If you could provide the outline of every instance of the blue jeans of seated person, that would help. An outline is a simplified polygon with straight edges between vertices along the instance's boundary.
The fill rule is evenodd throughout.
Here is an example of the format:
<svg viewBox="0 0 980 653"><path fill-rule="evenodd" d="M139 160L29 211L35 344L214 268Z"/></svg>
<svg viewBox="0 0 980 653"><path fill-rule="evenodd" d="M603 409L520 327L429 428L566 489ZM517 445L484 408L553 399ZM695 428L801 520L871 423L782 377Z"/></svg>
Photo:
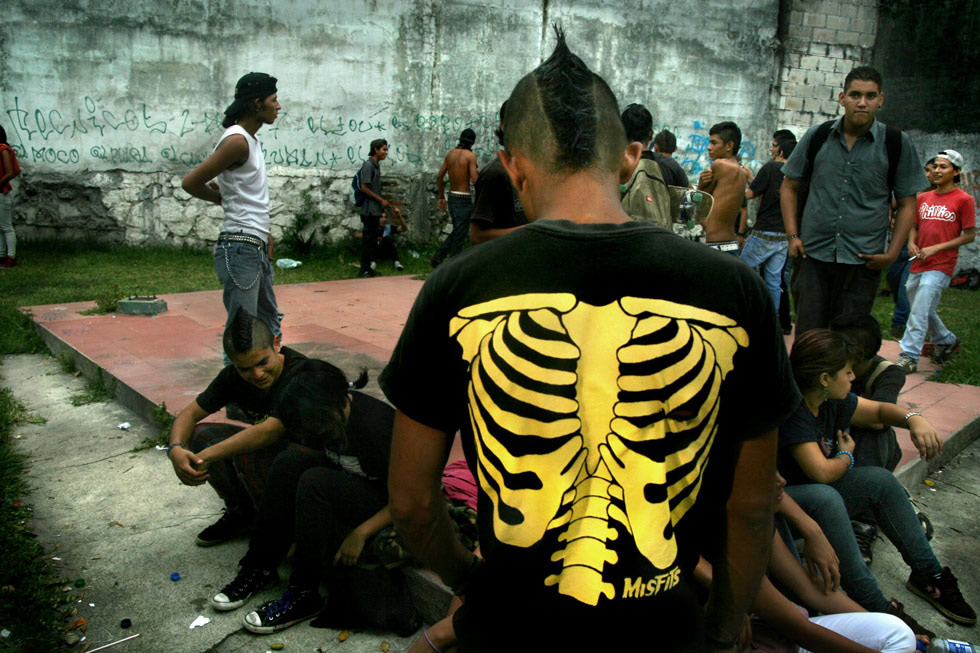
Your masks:
<svg viewBox="0 0 980 653"><path fill-rule="evenodd" d="M821 528L839 558L840 564L841 585L850 598L867 610L875 612L884 612L889 605L889 601L882 593L875 578L864 562L852 529L849 516L843 498L832 486L814 483L786 486L785 491Z"/></svg>
<svg viewBox="0 0 980 653"><path fill-rule="evenodd" d="M850 524L850 518L870 512L881 530L896 547L912 571L923 575L934 576L941 572L941 565L930 547L905 490L892 473L881 467L854 467L842 478L830 485L816 484L790 486L785 489L821 527L840 559L842 585L850 597L870 611L883 611L888 603L864 563L856 544ZM825 488L835 491L838 495L836 500ZM840 501L846 510L841 516Z"/></svg>
<svg viewBox="0 0 980 653"><path fill-rule="evenodd" d="M906 285L906 289L911 307L904 335L900 343L902 353L918 362L926 336L930 334L933 345L947 345L955 342L955 335L948 330L936 312L943 290L949 286L952 277L936 269L923 272L910 274Z"/></svg>
<svg viewBox="0 0 980 653"><path fill-rule="evenodd" d="M440 259L459 254L469 238L469 226L474 207L472 196L461 196L450 193L448 200L448 211L452 221L453 229L436 252L435 256Z"/></svg>
<svg viewBox="0 0 980 653"><path fill-rule="evenodd" d="M749 237L741 253L742 260L752 268L760 267L760 272L773 299L774 305L778 310L780 300L780 282L788 252L788 241L771 241L755 236L753 232ZM785 234L765 231L760 233L773 236L785 236Z"/></svg>
<svg viewBox="0 0 980 653"><path fill-rule="evenodd" d="M897 260L889 266L886 272L886 283L893 296L894 308L891 323L893 327L905 329L910 309L906 288L911 263L909 259L907 247L903 247Z"/></svg>

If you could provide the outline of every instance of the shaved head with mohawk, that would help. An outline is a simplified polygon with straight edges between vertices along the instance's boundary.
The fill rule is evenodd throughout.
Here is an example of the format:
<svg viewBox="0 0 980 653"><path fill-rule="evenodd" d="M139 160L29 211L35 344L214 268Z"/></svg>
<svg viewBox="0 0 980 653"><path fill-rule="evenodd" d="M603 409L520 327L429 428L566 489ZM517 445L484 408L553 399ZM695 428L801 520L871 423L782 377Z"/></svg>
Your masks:
<svg viewBox="0 0 980 653"><path fill-rule="evenodd" d="M519 81L508 101L508 110L503 122L504 146L508 153L521 152L550 175L561 175L592 168L605 172L618 172L627 141L614 94L604 80L590 71L586 64L568 48L563 31L556 27L557 44L550 57L537 68Z"/></svg>

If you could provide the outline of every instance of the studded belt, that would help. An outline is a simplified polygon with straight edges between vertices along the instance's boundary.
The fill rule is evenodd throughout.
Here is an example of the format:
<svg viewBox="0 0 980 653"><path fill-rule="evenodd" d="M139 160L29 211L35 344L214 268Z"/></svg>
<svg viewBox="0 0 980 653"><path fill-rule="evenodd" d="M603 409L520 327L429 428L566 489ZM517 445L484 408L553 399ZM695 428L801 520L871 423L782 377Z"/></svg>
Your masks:
<svg viewBox="0 0 980 653"><path fill-rule="evenodd" d="M260 248L265 248L266 244L263 240L255 236L243 233L233 233L223 232L219 234L218 242L238 242L250 244Z"/></svg>
<svg viewBox="0 0 980 653"><path fill-rule="evenodd" d="M775 242L783 242L787 240L786 234L768 233L756 231L752 231L751 235L768 241Z"/></svg>

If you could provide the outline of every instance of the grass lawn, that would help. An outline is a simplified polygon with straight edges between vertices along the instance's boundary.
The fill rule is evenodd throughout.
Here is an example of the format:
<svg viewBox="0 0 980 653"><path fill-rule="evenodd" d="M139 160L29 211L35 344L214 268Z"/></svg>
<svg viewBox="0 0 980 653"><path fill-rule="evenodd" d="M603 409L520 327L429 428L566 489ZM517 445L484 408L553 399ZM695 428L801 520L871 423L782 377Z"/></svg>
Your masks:
<svg viewBox="0 0 980 653"><path fill-rule="evenodd" d="M945 325L959 337L962 343L960 353L954 356L941 372L933 376L930 380L942 382L972 385L980 385L980 292L967 290L947 289L943 293L938 312ZM883 337L887 339L900 340L900 338L890 338L889 333L894 305L891 297L879 296L876 300L872 313L882 326Z"/></svg>
<svg viewBox="0 0 980 653"><path fill-rule="evenodd" d="M46 350L29 319L22 315L18 307L64 302L97 301L101 304L132 294L173 293L220 289L213 267L213 256L209 250L125 247L91 243L41 241L18 243L18 267L0 270L0 354L42 352ZM293 256L287 251L277 251L277 256L301 260L303 264L296 269L275 271L276 285L353 278L357 277L360 258L360 240L351 239L330 247L315 249L306 257ZM406 270L397 273L389 260L378 263L381 275L407 274L424 275L431 270L428 261L436 246L419 249L399 247L399 256Z"/></svg>

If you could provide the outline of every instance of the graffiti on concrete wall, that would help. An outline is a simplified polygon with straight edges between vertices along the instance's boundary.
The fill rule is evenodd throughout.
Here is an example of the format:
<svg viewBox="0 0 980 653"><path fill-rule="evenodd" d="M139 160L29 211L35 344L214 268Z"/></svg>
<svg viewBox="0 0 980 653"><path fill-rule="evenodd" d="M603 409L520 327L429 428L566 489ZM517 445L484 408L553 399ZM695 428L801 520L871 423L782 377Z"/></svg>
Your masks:
<svg viewBox="0 0 980 653"><path fill-rule="evenodd" d="M709 133L710 125L703 121L694 120L688 133L674 132L678 140L678 150L674 156L688 175L692 183L697 184L697 179L701 172L711 167L711 161L708 151ZM757 159L757 148L754 142L749 139L743 131L741 145L738 153L741 157L744 165L756 173L764 162Z"/></svg>
<svg viewBox="0 0 980 653"><path fill-rule="evenodd" d="M194 166L206 158L222 130L223 112L198 108L181 108L170 113L154 110L143 103L131 106L109 105L86 95L74 106L57 107L35 106L15 95L11 106L3 108L9 141L19 157L26 162L81 168L124 166L132 169ZM438 167L442 154L455 146L460 132L468 127L478 134L473 150L481 159L496 151L496 116L484 114L424 114L408 110L381 112L367 116L348 115L300 114L283 109L274 124L260 130L259 135L268 164L304 168L344 169L357 167L366 159L370 141L380 137L389 140L392 161L418 168Z"/></svg>

